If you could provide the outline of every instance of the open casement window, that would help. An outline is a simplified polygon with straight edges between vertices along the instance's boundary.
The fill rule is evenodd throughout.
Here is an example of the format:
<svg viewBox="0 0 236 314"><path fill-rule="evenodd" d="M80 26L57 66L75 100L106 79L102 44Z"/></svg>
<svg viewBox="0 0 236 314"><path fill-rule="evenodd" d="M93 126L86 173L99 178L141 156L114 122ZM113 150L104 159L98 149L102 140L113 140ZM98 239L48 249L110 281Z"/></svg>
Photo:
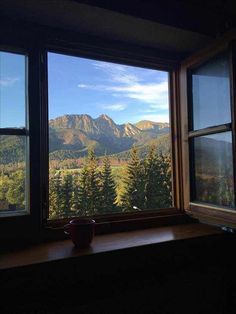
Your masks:
<svg viewBox="0 0 236 314"><path fill-rule="evenodd" d="M236 228L235 195L235 122L234 83L234 78L233 74L235 70L234 65L233 52L231 46L216 48L210 52L191 58L183 64L181 71L181 93L182 119L182 136L184 192L184 205L186 212L203 222L219 225L223 227Z"/></svg>

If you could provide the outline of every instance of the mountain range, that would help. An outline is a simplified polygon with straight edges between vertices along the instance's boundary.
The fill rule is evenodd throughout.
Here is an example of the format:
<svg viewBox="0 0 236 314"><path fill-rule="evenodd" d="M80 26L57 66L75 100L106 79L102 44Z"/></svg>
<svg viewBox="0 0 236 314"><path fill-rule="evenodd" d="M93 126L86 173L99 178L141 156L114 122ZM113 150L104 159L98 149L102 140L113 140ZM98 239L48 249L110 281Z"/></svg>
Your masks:
<svg viewBox="0 0 236 314"><path fill-rule="evenodd" d="M166 139L169 135L170 127L168 123L155 122L144 120L134 124L129 123L118 125L110 117L104 114L95 119L85 113L80 115L66 115L58 117L49 121L49 145L50 159L56 159L77 158L86 155L89 147L95 150L96 155L112 154L116 154L128 151L135 144L139 149L155 143L158 147L158 143L163 135ZM169 150L169 141L162 141L163 150Z"/></svg>
<svg viewBox="0 0 236 314"><path fill-rule="evenodd" d="M119 125L114 122L110 117L104 114L95 119L86 114L79 115L65 115L49 120L49 155L50 159L62 160L67 159L74 159L87 155L88 148L93 148L97 156L101 156L105 154L114 155L121 159L128 159L131 147L135 144L141 157L147 152L150 145L156 145L158 150L164 153L168 152L170 148L169 134L170 128L169 123L154 122L146 120L140 121L135 124L128 123ZM13 136L1 135L0 158L0 163L5 164L24 161L25 157L25 141L24 137L18 136Z"/></svg>
<svg viewBox="0 0 236 314"><path fill-rule="evenodd" d="M130 156L132 145L136 146L140 157L144 157L151 145L156 145L158 152L167 153L170 151L170 127L168 123L154 122L146 120L140 121L134 124L129 123L120 125L115 123L111 118L106 115L102 115L95 119L88 115L66 115L58 117L49 121L49 145L50 159L62 160L70 158L71 159L82 157L87 155L87 151L90 147L94 149L97 156L101 156L105 154L112 155L117 158L127 160ZM217 169L221 168L223 162L231 169L232 161L232 144L227 141L215 139L203 136L200 140L195 142L196 163L195 167L198 174L201 168L203 160L208 169L208 173L214 174ZM19 162L25 160L25 140L23 136L12 136L2 135L0 149L0 164Z"/></svg>

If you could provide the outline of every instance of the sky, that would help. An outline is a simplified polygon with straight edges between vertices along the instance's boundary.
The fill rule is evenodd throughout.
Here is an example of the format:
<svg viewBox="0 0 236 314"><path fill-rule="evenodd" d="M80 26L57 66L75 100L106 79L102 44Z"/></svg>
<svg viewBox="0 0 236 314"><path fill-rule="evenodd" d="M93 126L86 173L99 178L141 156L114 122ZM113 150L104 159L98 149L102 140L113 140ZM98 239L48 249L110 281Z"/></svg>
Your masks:
<svg viewBox="0 0 236 314"><path fill-rule="evenodd" d="M49 119L66 114L89 114L93 118L97 118L100 114L105 114L112 118L116 123L120 124L129 122L134 123L143 120L150 120L158 122L169 122L168 80L168 73L166 72L135 67L75 57L52 53L48 53L48 60L49 86Z"/></svg>
<svg viewBox="0 0 236 314"><path fill-rule="evenodd" d="M25 86L26 58L24 55L15 54L11 53L0 52L0 128L11 127L25 127L25 106L26 102L25 99L26 95L25 90L26 90Z"/></svg>
<svg viewBox="0 0 236 314"><path fill-rule="evenodd" d="M88 114L95 118L102 114L106 114L119 124L130 122L134 123L142 120L149 120L159 122L169 122L168 77L167 72L105 62L53 53L48 53L49 119L68 114ZM200 68L193 76L193 91L194 125L195 129L230 122L230 107L229 74L228 65L224 56ZM0 127L25 127L26 71L27 60L24 55L0 52Z"/></svg>
<svg viewBox="0 0 236 314"><path fill-rule="evenodd" d="M159 122L169 122L168 78L168 73L166 72L105 62L53 53L48 53L48 82L49 86L48 90L49 102L49 120L67 114L88 114L95 118L102 114L110 116L116 123L120 124L129 122L133 123L143 120L149 120ZM2 52L0 52L0 127L25 127L26 83L26 68L27 60L24 55Z"/></svg>

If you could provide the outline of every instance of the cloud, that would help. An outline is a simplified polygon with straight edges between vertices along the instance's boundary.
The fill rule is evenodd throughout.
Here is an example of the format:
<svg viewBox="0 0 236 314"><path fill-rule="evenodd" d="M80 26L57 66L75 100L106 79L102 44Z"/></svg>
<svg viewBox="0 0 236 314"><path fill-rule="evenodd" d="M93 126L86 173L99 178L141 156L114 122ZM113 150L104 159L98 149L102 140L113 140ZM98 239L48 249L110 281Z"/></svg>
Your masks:
<svg viewBox="0 0 236 314"><path fill-rule="evenodd" d="M148 109L152 112L159 110L168 110L169 106L168 91L168 86L167 77L163 76L162 81L159 81L159 76L154 70L134 69L127 66L117 64L98 62L93 63L95 69L102 71L106 74L104 80L105 84L90 85L84 84L79 84L78 87L83 88L105 92L110 92L113 97L136 100L140 102L145 103L149 105Z"/></svg>
<svg viewBox="0 0 236 314"><path fill-rule="evenodd" d="M121 75L113 75L113 82L116 82L124 84L133 84L137 82L139 82L139 80L135 75L129 74L123 74Z"/></svg>
<svg viewBox="0 0 236 314"><path fill-rule="evenodd" d="M78 84L78 87L81 88L89 88L89 85L83 84Z"/></svg>
<svg viewBox="0 0 236 314"><path fill-rule="evenodd" d="M14 85L18 80L19 82L19 78L3 78L5 79L1 79L0 82L0 86L5 87L10 87Z"/></svg>
<svg viewBox="0 0 236 314"><path fill-rule="evenodd" d="M129 84L134 84L139 82L140 80L140 78L136 75L128 71L127 66L117 64L107 63L94 63L94 67L97 69L101 70L109 77L109 81L114 83Z"/></svg>
<svg viewBox="0 0 236 314"><path fill-rule="evenodd" d="M103 108L106 109L113 111L122 111L126 109L127 107L127 105L123 103L116 103L118 104L104 105Z"/></svg>
<svg viewBox="0 0 236 314"><path fill-rule="evenodd" d="M98 91L102 91L106 90L106 85L101 85L97 84L99 85L85 84L81 83L76 86L83 89L95 90Z"/></svg>
<svg viewBox="0 0 236 314"><path fill-rule="evenodd" d="M168 83L166 82L163 82L159 83L155 83L139 84L123 86L116 86L110 87L110 91L111 90L115 92L120 92L120 95L126 97L133 99L135 99L150 104L150 108L163 109L168 109Z"/></svg>
<svg viewBox="0 0 236 314"><path fill-rule="evenodd" d="M147 103L149 104L150 110L163 109L169 109L168 92L168 82L162 82L160 83L156 83L136 84L130 85L132 84L120 85L93 85L79 84L78 87L92 90L112 92L112 96L132 99Z"/></svg>

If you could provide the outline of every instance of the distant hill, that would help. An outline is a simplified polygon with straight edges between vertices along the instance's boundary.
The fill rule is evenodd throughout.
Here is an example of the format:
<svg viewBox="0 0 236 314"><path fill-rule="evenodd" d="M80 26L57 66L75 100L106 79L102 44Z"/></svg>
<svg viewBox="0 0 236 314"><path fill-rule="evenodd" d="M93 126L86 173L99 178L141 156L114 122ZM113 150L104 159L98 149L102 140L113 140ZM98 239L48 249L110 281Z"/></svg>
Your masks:
<svg viewBox="0 0 236 314"><path fill-rule="evenodd" d="M151 130L156 131L161 132L159 131L165 132L167 128L168 130L169 128L169 123L155 122L154 122L147 120L143 120L135 124L135 126L141 130L144 131L144 130L153 131Z"/></svg>
<svg viewBox="0 0 236 314"><path fill-rule="evenodd" d="M140 158L144 158L148 152L150 147L151 146L155 146L156 148L157 153L167 154L170 153L170 134L163 134L158 137L154 139L151 139L145 143L141 145L136 145L138 155ZM131 156L131 147L130 149L116 154L112 155L113 157L118 158L122 160L126 160L130 158Z"/></svg>

